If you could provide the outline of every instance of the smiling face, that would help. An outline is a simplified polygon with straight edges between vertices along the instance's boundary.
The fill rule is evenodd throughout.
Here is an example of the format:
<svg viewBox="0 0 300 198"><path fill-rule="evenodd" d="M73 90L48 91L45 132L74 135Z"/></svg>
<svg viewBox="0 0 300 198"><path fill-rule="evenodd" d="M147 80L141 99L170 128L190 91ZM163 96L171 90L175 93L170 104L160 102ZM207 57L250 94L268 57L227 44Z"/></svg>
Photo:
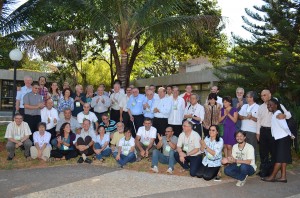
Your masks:
<svg viewBox="0 0 300 198"><path fill-rule="evenodd" d="M209 129L209 134L212 139L216 139L216 135L217 137L218 132L215 126L211 126Z"/></svg>
<svg viewBox="0 0 300 198"><path fill-rule="evenodd" d="M272 101L268 101L267 106L269 111L271 112L275 112L277 109L277 105Z"/></svg>
<svg viewBox="0 0 300 198"><path fill-rule="evenodd" d="M228 107L231 106L231 103L226 100L224 100L223 105L226 109Z"/></svg>
<svg viewBox="0 0 300 198"><path fill-rule="evenodd" d="M236 97L239 99L243 98L244 92L244 90L242 89L237 89L236 92Z"/></svg>
<svg viewBox="0 0 300 198"><path fill-rule="evenodd" d="M263 90L261 93L261 98L264 102L268 102L271 98L271 94L269 90Z"/></svg>
<svg viewBox="0 0 300 198"><path fill-rule="evenodd" d="M239 143L240 144L245 142L246 136L243 135L243 133L239 132L236 134L236 138L235 136L237 143Z"/></svg>
<svg viewBox="0 0 300 198"><path fill-rule="evenodd" d="M65 131L63 132L70 133L71 129L70 124L66 124L63 130Z"/></svg>
<svg viewBox="0 0 300 198"><path fill-rule="evenodd" d="M104 135L105 133L105 128L104 127L100 127L98 130L98 132L100 135Z"/></svg>

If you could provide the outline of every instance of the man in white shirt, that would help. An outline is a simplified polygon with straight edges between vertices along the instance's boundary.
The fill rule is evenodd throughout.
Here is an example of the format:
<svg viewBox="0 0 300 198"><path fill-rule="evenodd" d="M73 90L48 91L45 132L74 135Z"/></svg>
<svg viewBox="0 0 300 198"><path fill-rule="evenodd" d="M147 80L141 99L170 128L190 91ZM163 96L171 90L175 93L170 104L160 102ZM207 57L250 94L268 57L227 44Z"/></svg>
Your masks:
<svg viewBox="0 0 300 198"><path fill-rule="evenodd" d="M154 93L150 90L149 89L146 93L146 97L143 102L143 114L145 118L149 118L153 119L154 115L153 110L152 112L152 107L154 104L155 99L154 98Z"/></svg>
<svg viewBox="0 0 300 198"><path fill-rule="evenodd" d="M166 97L168 98L172 98L173 96L173 87L170 85L169 84L166 88Z"/></svg>
<svg viewBox="0 0 300 198"><path fill-rule="evenodd" d="M184 114L185 106L185 102L183 98L181 97L179 97L179 88L175 86L174 85L172 93L173 91L173 93L172 97L168 98L171 100L171 112L168 118L168 125L172 127L175 136L178 137L182 131L182 123Z"/></svg>
<svg viewBox="0 0 300 198"><path fill-rule="evenodd" d="M96 139L96 135L94 130L90 128L91 122L89 121L91 120L85 119L82 124L82 128L80 134L78 134L76 135L75 144L76 148L81 155L82 156L78 159L77 163L81 163L85 162L90 164L93 161L90 159L86 157L94 154L93 145Z"/></svg>
<svg viewBox="0 0 300 198"><path fill-rule="evenodd" d="M168 119L171 112L171 100L165 97L165 89L162 87L161 86L158 90L159 97L157 100L156 98L152 107L152 111L154 114L153 122L153 126L157 129L157 131L160 135L164 135L166 127L168 126ZM155 140L158 141L158 140L159 139Z"/></svg>
<svg viewBox="0 0 300 198"><path fill-rule="evenodd" d="M199 134L192 129L193 125L190 121L185 121L183 124L183 131L179 136L177 144L177 152L175 152L174 157L177 162L181 165L184 170L189 170L190 168L190 176L195 177L200 166L202 162L202 158L200 154L200 142L201 138Z"/></svg>
<svg viewBox="0 0 300 198"><path fill-rule="evenodd" d="M116 83L114 85L114 94L113 92L110 96L111 103L110 118L116 122L119 122L120 120L120 103L124 95L124 94L120 92L120 84Z"/></svg>
<svg viewBox="0 0 300 198"><path fill-rule="evenodd" d="M132 90L129 86L127 89L126 87L126 95L123 96L119 105L120 107L120 122L123 122L125 127L128 127L128 129L131 125L130 117L128 113L128 111L127 104L129 99L131 95Z"/></svg>
<svg viewBox="0 0 300 198"><path fill-rule="evenodd" d="M94 112L96 115L98 120L101 120L102 115L108 113L108 108L110 107L111 103L109 97L104 94L104 90L103 86L99 86L97 90L97 94L96 96L92 98L91 105L91 106L94 110Z"/></svg>
<svg viewBox="0 0 300 198"><path fill-rule="evenodd" d="M144 121L143 126L139 128L137 133L136 135L135 142L137 153L137 162L140 161L141 161L141 159L145 157L146 158L150 157L154 148L154 142L156 138L157 131L155 127L152 126L152 122L150 118L145 118Z"/></svg>
<svg viewBox="0 0 300 198"><path fill-rule="evenodd" d="M17 111L23 116L25 115L24 108L23 97L28 93L32 91L32 86L31 86L33 82L33 80L31 76L25 76L24 79L24 84L25 84L21 89L20 91L17 91L16 100L16 111Z"/></svg>
<svg viewBox="0 0 300 198"><path fill-rule="evenodd" d="M90 105L87 103L86 102L83 106L83 108L84 110L77 115L77 120L81 125L85 119L87 119L91 121L90 129L93 130L94 130L94 124L97 130L99 125L98 120L96 116L93 112L90 111Z"/></svg>
<svg viewBox="0 0 300 198"><path fill-rule="evenodd" d="M268 110L267 105L268 101L270 100L272 96L270 91L268 90L263 90L261 93L261 99L262 99L264 103L259 106L257 117L257 139L259 143L259 151L261 162L260 169L260 173L257 173L262 177L266 177L270 174L265 171L261 169L265 169L263 167L268 166L268 164L274 164L275 162L275 153L276 149L275 145L275 141L271 133L271 124L272 114L273 113ZM281 108L284 112L284 114L281 114L277 115L277 119L289 119L292 117L290 112L286 110L286 108L282 105L281 104Z"/></svg>
<svg viewBox="0 0 300 198"><path fill-rule="evenodd" d="M53 109L53 103L52 99L48 99L46 102L46 106L42 109L41 110L41 122L47 123L46 124L46 129L51 135L51 140L56 138L56 124L57 124L59 119L58 112L54 107Z"/></svg>
<svg viewBox="0 0 300 198"><path fill-rule="evenodd" d="M14 117L14 121L8 124L5 135L5 137L7 140L6 148L9 154L7 158L9 161L13 159L15 155L15 149L18 148L24 148L25 150L24 154L26 158L30 158L30 148L32 145L32 141L28 137L32 134L30 129L27 123L23 121L23 116L20 114L16 114Z"/></svg>
<svg viewBox="0 0 300 198"><path fill-rule="evenodd" d="M218 86L212 86L211 89L210 93L216 93L218 96L219 90ZM219 103L223 108L223 102L222 99L223 101L222 97L217 96L217 103Z"/></svg>
<svg viewBox="0 0 300 198"><path fill-rule="evenodd" d="M239 118L241 121L241 130L245 132L246 132L247 142L253 146L256 154L257 144L256 131L257 123L257 115L259 107L259 105L255 103L256 95L256 93L252 91L249 91L246 95L246 100L248 104L244 104L239 112Z"/></svg>

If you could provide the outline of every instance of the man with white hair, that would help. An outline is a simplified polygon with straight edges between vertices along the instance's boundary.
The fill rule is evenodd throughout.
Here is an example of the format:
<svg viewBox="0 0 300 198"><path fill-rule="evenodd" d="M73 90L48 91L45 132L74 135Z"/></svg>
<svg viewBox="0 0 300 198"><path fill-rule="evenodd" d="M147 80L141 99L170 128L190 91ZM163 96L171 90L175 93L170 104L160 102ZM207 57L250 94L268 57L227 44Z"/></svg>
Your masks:
<svg viewBox="0 0 300 198"><path fill-rule="evenodd" d="M83 88L82 85L76 85L75 90L75 94L74 92L72 96L71 96L74 100L74 108L72 112L72 116L77 117L77 114L81 112L82 110L83 112L83 106L86 102L86 96L83 92Z"/></svg>
<svg viewBox="0 0 300 198"><path fill-rule="evenodd" d="M33 80L31 76L25 76L24 79L24 84L26 84L22 87L21 87L20 91L17 91L16 100L16 111L17 111L23 116L25 115L24 110L24 104L23 99L26 94L32 91L32 86Z"/></svg>

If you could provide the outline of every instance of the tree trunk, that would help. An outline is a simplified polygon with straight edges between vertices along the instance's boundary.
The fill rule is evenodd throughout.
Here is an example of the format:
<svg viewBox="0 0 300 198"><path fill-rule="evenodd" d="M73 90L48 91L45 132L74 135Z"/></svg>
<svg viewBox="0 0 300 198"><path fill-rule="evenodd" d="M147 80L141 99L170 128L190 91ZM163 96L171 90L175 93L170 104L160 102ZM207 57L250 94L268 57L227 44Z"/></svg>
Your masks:
<svg viewBox="0 0 300 198"><path fill-rule="evenodd" d="M127 69L128 65L128 61L129 55L127 51L128 50L125 50L121 49L121 56L120 67L117 71L117 76L119 81L120 79L122 86L123 87L127 87L129 83L130 74L128 74Z"/></svg>

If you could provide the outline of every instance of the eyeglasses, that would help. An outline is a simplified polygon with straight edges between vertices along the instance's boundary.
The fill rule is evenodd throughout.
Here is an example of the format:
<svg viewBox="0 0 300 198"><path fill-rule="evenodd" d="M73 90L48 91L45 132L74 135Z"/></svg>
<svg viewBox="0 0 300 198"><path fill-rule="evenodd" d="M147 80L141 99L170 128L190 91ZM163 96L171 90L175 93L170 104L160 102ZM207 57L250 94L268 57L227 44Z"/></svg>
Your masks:
<svg viewBox="0 0 300 198"><path fill-rule="evenodd" d="M164 132L173 132L171 131L167 131L167 130Z"/></svg>

